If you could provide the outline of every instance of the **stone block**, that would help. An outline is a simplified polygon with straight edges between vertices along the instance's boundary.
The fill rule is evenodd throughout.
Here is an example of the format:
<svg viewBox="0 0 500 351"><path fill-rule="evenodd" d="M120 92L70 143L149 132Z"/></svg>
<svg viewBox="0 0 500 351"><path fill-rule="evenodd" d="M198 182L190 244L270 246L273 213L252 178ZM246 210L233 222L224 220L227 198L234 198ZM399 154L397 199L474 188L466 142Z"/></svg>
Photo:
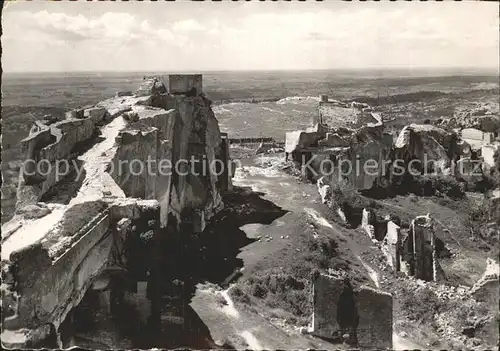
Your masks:
<svg viewBox="0 0 500 351"><path fill-rule="evenodd" d="M89 118L96 124L101 122L104 118L107 112L105 108L99 107L93 107L84 110L84 116L85 118Z"/></svg>
<svg viewBox="0 0 500 351"><path fill-rule="evenodd" d="M171 94L184 94L192 92L195 88L196 95L201 94L203 90L202 87L202 74L172 74L168 76L168 92Z"/></svg>
<svg viewBox="0 0 500 351"><path fill-rule="evenodd" d="M341 275L333 275L320 273L313 281L313 334L317 336L329 339L341 337L341 327L338 318L339 301L346 286L344 279Z"/></svg>
<svg viewBox="0 0 500 351"><path fill-rule="evenodd" d="M131 91L118 91L115 93L115 97L122 97L129 96L133 96L133 92Z"/></svg>
<svg viewBox="0 0 500 351"><path fill-rule="evenodd" d="M392 299L392 295L366 286L362 286L355 292L358 317L357 338L358 344L361 349L392 349L392 329L393 319L392 314L393 310Z"/></svg>
<svg viewBox="0 0 500 351"><path fill-rule="evenodd" d="M399 245L401 233L400 232L400 227L390 220L387 224L387 233L384 239L382 247L381 246L382 251L386 257L388 263L394 270L399 271L400 269L400 258Z"/></svg>
<svg viewBox="0 0 500 351"><path fill-rule="evenodd" d="M84 117L84 110L82 109L75 109L65 113L66 120L67 119L83 119Z"/></svg>
<svg viewBox="0 0 500 351"><path fill-rule="evenodd" d="M481 147L481 155L483 159L484 165L486 168L490 168L495 166L494 154L500 149L500 144L495 144L497 145L486 145Z"/></svg>

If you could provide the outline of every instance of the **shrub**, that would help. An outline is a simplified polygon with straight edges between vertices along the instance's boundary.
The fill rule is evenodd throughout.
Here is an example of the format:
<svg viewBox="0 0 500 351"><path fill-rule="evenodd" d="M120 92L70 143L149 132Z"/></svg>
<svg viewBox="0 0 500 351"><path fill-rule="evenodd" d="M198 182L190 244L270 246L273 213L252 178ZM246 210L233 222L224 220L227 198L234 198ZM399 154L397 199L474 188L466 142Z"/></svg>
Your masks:
<svg viewBox="0 0 500 351"><path fill-rule="evenodd" d="M425 176L415 176L413 179L413 185L412 190L417 194L423 196L439 196L445 195L448 197L455 199L463 198L465 196L465 192L466 184L463 182L459 182L455 177L423 175Z"/></svg>
<svg viewBox="0 0 500 351"><path fill-rule="evenodd" d="M243 303L247 303L250 302L250 299L248 295L237 285L235 285L228 292L230 296L234 301L238 301Z"/></svg>
<svg viewBox="0 0 500 351"><path fill-rule="evenodd" d="M440 307L440 303L433 291L426 287L416 291L408 287L404 287L402 292L400 301L402 310L408 311L409 318L426 324L432 324L434 321L434 314L439 312Z"/></svg>

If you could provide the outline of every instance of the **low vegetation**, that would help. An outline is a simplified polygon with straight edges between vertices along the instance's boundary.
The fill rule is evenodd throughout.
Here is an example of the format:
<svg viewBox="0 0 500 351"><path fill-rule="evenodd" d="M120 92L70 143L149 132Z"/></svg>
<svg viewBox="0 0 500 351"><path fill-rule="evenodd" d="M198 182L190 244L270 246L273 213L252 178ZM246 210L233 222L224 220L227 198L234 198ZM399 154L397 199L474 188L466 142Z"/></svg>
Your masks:
<svg viewBox="0 0 500 351"><path fill-rule="evenodd" d="M350 271L349 263L341 258L336 241L331 237L313 235L314 229L310 229L301 234L294 245L286 248L276 256L276 263L270 262L264 266L259 266L250 275L240 279L237 285L230 290L231 297L236 301L247 305L257 300L263 303L272 310L285 312L288 321L294 324L304 326L309 323L312 312L312 290L311 277L320 270L325 270L329 268ZM363 280L359 276L354 279Z"/></svg>
<svg viewBox="0 0 500 351"><path fill-rule="evenodd" d="M458 292L454 290L441 290L434 286L415 286L415 282L407 283L398 282L394 290L397 301L399 319L406 319L412 329L429 331L428 340L435 340L433 347L442 347L461 348L489 344L491 340L488 334L497 321L498 311L492 310L487 304L470 298L465 290Z"/></svg>

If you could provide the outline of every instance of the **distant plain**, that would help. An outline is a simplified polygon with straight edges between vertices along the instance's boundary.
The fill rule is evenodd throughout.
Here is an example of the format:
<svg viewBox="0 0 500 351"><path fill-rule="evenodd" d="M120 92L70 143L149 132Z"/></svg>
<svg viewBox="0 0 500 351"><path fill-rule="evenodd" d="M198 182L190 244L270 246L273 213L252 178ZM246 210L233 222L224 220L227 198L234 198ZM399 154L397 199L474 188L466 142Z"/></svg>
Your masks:
<svg viewBox="0 0 500 351"><path fill-rule="evenodd" d="M215 103L213 108L222 131L230 133L230 137L271 137L283 141L285 132L307 127L317 108L317 97L321 94L326 94L332 99L370 99L387 120L396 120L399 124L452 117L456 111L475 106L480 101L498 103L498 72L491 71L437 70L357 70L246 72L206 72L203 77L204 93ZM70 109L92 105L106 98L113 97L116 91L135 91L140 85L144 75L163 75L169 73L159 72L140 72L134 73L4 73L2 77L2 204L3 222L11 216L14 208L19 165L22 158L19 145L20 140L28 135L33 121L47 114L61 116Z"/></svg>

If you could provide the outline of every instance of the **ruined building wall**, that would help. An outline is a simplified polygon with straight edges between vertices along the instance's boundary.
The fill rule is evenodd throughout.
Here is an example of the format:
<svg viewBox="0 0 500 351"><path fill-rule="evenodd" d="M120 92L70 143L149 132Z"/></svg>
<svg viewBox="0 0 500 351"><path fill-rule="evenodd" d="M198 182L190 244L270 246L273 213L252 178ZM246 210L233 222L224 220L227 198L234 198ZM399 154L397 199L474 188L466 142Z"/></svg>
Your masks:
<svg viewBox="0 0 500 351"><path fill-rule="evenodd" d="M415 269L415 277L423 280L432 281L434 278L434 233L430 217L420 216L415 219L412 223L410 229L413 236L413 249Z"/></svg>
<svg viewBox="0 0 500 351"><path fill-rule="evenodd" d="M356 290L355 294L356 306L356 310L359 317L357 332L357 338L358 344L361 349L392 349L392 342L393 306L392 295L367 286L362 286Z"/></svg>
<svg viewBox="0 0 500 351"><path fill-rule="evenodd" d="M387 233L385 238L381 247L382 251L386 257L389 264L395 271L400 271L400 240L401 234L400 229L401 229L398 225L391 221L387 222Z"/></svg>
<svg viewBox="0 0 500 351"><path fill-rule="evenodd" d="M340 341L347 334L349 335L348 342L363 349L392 349L392 295L367 286L353 287L344 272L338 271L330 271L327 273L321 273L313 278L313 334L326 339Z"/></svg>
<svg viewBox="0 0 500 351"><path fill-rule="evenodd" d="M83 167L82 179L73 187L54 187L63 179L56 179L52 173L48 177L20 178L17 211L13 219L1 228L10 234L2 243L2 293L8 303L3 320L7 334L2 333L2 343L11 347L26 347L58 330L65 317L81 300L93 281L113 266L124 268L127 264L126 244L130 235L153 239L155 249L159 247L160 227L167 227L167 219L173 218L174 228L184 230L186 235L203 230L206 221L222 208L222 193L230 187L230 179L221 180L215 173L191 174L191 169L178 169L187 173L161 176L144 171L133 174L127 166L121 174L112 170L119 167L118 161L141 161L146 164L148 159L161 160L190 160L191 156L209 163L217 160L228 165L228 145L223 145L218 123L211 109L211 102L204 97L201 91L170 95L164 88L146 81L138 94L150 92L154 95L136 96L119 96L101 102L94 107L68 114L69 119L45 126L41 123L22 143L26 158L38 160L42 157L54 162L65 158L76 159ZM42 204L37 202L52 188L68 198L67 202ZM156 261L159 250L150 252ZM227 172L222 177L232 176ZM131 232L126 229L128 222Z"/></svg>

